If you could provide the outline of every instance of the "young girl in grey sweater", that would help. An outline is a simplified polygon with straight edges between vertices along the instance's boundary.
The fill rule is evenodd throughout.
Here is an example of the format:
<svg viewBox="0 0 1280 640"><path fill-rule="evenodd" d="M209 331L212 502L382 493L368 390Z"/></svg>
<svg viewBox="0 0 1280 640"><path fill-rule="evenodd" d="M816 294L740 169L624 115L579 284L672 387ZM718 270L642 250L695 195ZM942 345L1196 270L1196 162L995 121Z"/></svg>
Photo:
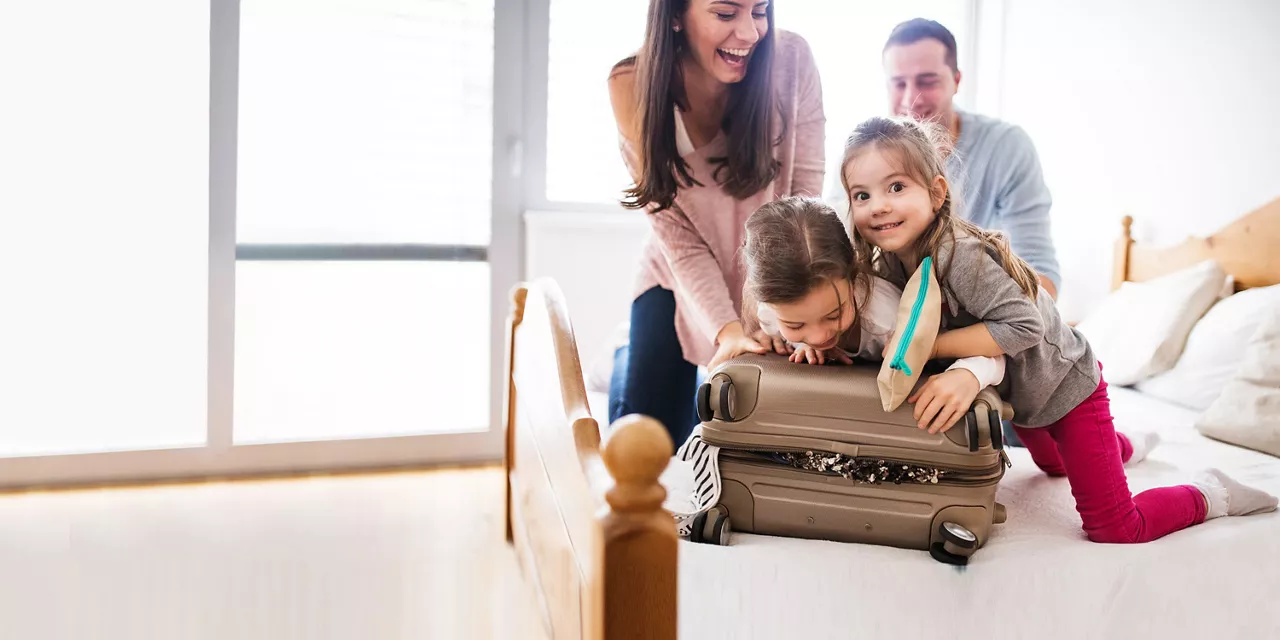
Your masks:
<svg viewBox="0 0 1280 640"><path fill-rule="evenodd" d="M1238 483L1214 468L1200 472L1191 484L1153 489L1132 496L1122 464L1133 456L1134 443L1114 429L1102 368L1085 337L1062 320L1051 297L1039 287L1037 273L1011 251L1005 237L979 228L956 215L945 170L947 137L931 124L907 119L875 117L859 125L846 143L841 179L849 200L849 223L859 269L875 273L902 287L924 258L931 255L943 293L943 323L932 354L936 358L1006 357L1002 394L1015 409L1015 429L1037 465L1050 475L1067 477L1088 538L1098 543L1144 543L1215 517L1246 515L1276 510L1277 497ZM945 430L955 421L935 417L950 408L926 383L915 399L917 417L932 430ZM960 372L950 372L956 384L978 384Z"/></svg>

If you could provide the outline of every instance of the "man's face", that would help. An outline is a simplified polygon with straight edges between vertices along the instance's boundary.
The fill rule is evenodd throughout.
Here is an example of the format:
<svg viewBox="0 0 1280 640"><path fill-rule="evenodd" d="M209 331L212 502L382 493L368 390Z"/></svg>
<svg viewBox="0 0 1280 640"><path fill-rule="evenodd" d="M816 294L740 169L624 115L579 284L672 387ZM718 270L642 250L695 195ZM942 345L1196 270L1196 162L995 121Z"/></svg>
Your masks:
<svg viewBox="0 0 1280 640"><path fill-rule="evenodd" d="M946 126L950 125L953 112L953 100L958 88L960 73L951 69L946 62L946 47L939 41L929 37L911 44L890 46L885 52L883 57L891 112L896 116L912 116L918 119L932 119Z"/></svg>

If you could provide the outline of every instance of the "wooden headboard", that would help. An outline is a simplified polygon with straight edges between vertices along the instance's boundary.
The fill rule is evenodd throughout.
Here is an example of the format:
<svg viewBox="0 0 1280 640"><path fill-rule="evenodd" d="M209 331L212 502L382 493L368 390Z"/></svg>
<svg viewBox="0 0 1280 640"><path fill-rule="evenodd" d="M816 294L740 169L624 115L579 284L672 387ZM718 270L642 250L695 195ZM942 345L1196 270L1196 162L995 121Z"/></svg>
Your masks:
<svg viewBox="0 0 1280 640"><path fill-rule="evenodd" d="M1132 217L1124 217L1122 236L1116 241L1112 288L1117 290L1124 281L1143 281L1169 273L1208 259L1215 259L1229 275L1234 275L1236 290L1280 284L1280 197L1234 221L1209 237L1192 237L1177 245L1169 247L1153 247L1136 244L1131 235Z"/></svg>

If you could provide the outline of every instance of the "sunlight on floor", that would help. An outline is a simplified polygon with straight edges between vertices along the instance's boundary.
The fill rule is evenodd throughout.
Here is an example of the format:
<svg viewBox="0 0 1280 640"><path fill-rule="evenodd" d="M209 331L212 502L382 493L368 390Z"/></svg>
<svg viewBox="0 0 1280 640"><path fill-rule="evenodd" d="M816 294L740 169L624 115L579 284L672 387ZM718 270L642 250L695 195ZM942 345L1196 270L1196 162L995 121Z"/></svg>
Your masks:
<svg viewBox="0 0 1280 640"><path fill-rule="evenodd" d="M503 543L502 480L500 468L481 469L22 494L0 497L0 616L8 638L253 639L544 638L512 553Z"/></svg>

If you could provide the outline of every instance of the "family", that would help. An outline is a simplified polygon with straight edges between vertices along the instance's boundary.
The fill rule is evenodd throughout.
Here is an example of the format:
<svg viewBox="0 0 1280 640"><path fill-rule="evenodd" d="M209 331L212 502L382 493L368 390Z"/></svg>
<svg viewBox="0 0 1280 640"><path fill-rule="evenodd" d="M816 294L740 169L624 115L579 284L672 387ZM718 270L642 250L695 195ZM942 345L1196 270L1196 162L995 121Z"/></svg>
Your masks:
<svg viewBox="0 0 1280 640"><path fill-rule="evenodd" d="M915 18L892 29L882 53L891 113L860 123L847 139L839 169L845 200L838 211L820 200L826 165L821 82L810 49L798 34L775 30L771 2L739 0L651 0L644 44L636 55L615 65L608 82L622 153L634 181L623 205L645 211L652 227L631 312L629 345L618 351L610 391L610 420L638 412L662 421L678 445L698 422L693 400L700 366L711 367L744 353L778 352L804 364L882 357L905 283L925 257L932 257L944 295L943 322L933 357L955 361L947 371L931 378L910 398L921 429L950 429L984 385L1001 383L1019 421L1013 428L1037 465L1048 474L1067 477L1089 540L1118 543L1146 542L1215 517L1274 511L1277 498L1238 483L1213 468L1200 472L1192 483L1130 494L1123 466L1141 461L1158 439L1114 430L1102 368L1084 337L1060 318L1054 301L1061 279L1049 230L1051 201L1032 142L1020 127L956 109L953 103L961 77L954 36L938 22Z"/></svg>

